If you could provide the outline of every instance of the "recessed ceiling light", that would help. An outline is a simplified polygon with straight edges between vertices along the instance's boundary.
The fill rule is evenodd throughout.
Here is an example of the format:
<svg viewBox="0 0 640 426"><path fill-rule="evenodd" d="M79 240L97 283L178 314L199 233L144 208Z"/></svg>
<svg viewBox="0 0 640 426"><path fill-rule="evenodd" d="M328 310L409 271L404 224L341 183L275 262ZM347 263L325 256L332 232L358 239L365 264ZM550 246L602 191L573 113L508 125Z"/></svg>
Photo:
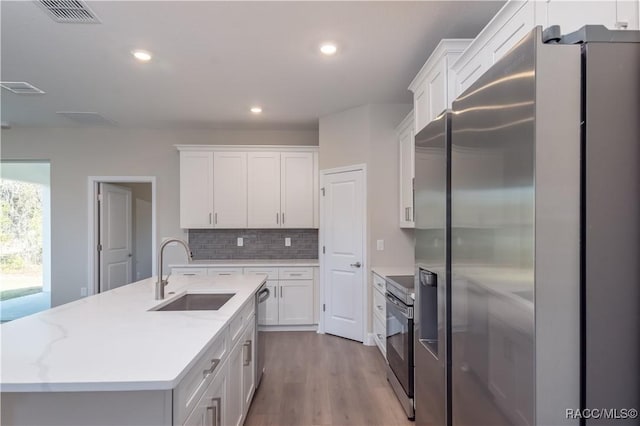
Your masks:
<svg viewBox="0 0 640 426"><path fill-rule="evenodd" d="M259 114L262 113L262 108L258 106L255 106L250 108L250 111L255 114Z"/></svg>
<svg viewBox="0 0 640 426"><path fill-rule="evenodd" d="M334 55L337 51L337 46L333 43L322 43L320 47L320 51L325 55L329 56Z"/></svg>
<svg viewBox="0 0 640 426"><path fill-rule="evenodd" d="M132 51L132 53L135 58L142 62L147 62L151 60L152 56L150 52L142 50L136 50Z"/></svg>

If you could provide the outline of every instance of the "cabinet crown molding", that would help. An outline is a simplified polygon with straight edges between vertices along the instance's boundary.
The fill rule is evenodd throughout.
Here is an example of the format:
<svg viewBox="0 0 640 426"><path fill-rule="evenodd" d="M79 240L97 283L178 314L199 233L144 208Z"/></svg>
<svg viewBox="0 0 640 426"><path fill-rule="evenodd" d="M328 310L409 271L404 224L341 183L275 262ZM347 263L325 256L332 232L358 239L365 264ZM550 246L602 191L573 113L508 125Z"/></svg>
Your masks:
<svg viewBox="0 0 640 426"><path fill-rule="evenodd" d="M289 152L319 152L319 146L284 145L189 145L177 144L173 146L179 151L194 151L203 152L208 151L215 152L229 151L240 152Z"/></svg>
<svg viewBox="0 0 640 426"><path fill-rule="evenodd" d="M425 77L443 56L451 53L460 54L470 45L473 39L442 39L427 60L410 84L408 88L411 92L415 92L417 88Z"/></svg>

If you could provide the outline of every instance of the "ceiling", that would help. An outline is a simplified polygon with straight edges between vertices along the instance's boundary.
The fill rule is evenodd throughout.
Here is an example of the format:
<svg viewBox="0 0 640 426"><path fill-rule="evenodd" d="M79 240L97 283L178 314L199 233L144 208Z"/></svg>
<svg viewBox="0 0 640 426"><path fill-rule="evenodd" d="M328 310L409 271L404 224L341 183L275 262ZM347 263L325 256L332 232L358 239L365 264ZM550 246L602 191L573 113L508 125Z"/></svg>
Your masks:
<svg viewBox="0 0 640 426"><path fill-rule="evenodd" d="M101 20L101 24L63 24L54 22L34 1L1 1L1 77L3 81L27 81L45 91L45 95L17 95L1 89L2 121L14 126L79 126L74 120L56 115L57 111L97 112L121 127L256 128L317 128L318 117L367 103L411 103L407 86L441 38L473 38L505 2L474 1L420 2L258 2L116 1L87 3ZM340 51L333 57L322 56L317 49L321 41L335 41ZM137 48L151 51L154 58L148 63L138 63L130 53ZM252 115L248 108L255 104L261 105L265 111L259 116Z"/></svg>

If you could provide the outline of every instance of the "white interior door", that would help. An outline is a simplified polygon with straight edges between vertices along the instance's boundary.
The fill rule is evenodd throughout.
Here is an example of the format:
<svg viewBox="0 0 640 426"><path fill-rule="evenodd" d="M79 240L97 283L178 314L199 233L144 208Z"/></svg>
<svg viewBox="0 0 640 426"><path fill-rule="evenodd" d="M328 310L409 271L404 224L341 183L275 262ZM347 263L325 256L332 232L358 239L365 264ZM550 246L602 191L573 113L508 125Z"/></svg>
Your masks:
<svg viewBox="0 0 640 426"><path fill-rule="evenodd" d="M132 198L130 189L108 183L99 183L100 198L99 221L99 243L101 248L99 252L100 284L100 293L132 282Z"/></svg>
<svg viewBox="0 0 640 426"><path fill-rule="evenodd" d="M324 299L325 303L324 318L325 332L363 342L364 332L364 317L363 310L365 295L364 267L365 211L365 179L363 169L336 173L325 174L323 183L324 193L321 203L321 225L324 249L323 266Z"/></svg>

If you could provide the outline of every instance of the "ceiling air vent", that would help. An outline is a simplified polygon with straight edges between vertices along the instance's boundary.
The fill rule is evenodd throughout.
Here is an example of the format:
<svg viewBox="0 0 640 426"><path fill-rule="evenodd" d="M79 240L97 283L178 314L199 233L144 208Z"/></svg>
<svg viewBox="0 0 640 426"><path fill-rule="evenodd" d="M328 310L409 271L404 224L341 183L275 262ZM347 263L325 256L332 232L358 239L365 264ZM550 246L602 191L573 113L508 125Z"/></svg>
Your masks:
<svg viewBox="0 0 640 426"><path fill-rule="evenodd" d="M1 87L10 91L17 94L44 94L44 91L26 82L0 82L0 87Z"/></svg>
<svg viewBox="0 0 640 426"><path fill-rule="evenodd" d="M98 113L94 112L85 112L63 111L59 111L55 113L71 120L81 124L93 126L113 126L116 124L110 120L105 118Z"/></svg>
<svg viewBox="0 0 640 426"><path fill-rule="evenodd" d="M39 0L38 2L56 22L63 23L72 23L91 24L100 23L100 22L95 13L88 7L84 1L76 0Z"/></svg>

